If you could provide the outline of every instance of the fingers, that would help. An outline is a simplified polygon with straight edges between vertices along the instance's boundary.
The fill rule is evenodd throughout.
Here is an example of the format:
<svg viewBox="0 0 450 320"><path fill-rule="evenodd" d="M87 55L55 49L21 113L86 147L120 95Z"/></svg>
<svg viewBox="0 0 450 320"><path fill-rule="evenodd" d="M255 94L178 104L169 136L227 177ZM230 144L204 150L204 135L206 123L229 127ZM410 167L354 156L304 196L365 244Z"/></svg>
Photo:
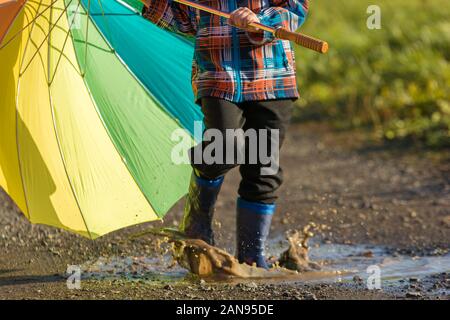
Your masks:
<svg viewBox="0 0 450 320"><path fill-rule="evenodd" d="M246 8L243 8L236 10L234 15L233 16L233 21L236 26L242 28L246 28L251 21L254 14L253 12Z"/></svg>
<svg viewBox="0 0 450 320"><path fill-rule="evenodd" d="M249 9L245 7L241 7L231 13L230 17L229 22L230 25L235 26L242 29L247 29L258 30L254 28L253 27L249 27L250 24L254 22L259 22L259 20L256 14Z"/></svg>

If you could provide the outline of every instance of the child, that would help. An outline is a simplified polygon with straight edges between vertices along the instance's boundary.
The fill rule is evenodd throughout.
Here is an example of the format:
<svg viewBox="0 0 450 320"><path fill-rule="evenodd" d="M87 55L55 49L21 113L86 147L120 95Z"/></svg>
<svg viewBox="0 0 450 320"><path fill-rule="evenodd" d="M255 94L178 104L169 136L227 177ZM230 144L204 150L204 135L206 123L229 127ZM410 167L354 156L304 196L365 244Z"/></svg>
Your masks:
<svg viewBox="0 0 450 320"><path fill-rule="evenodd" d="M308 0L196 0L202 4L226 12L231 12L231 18L227 20L169 0L147 0L144 16L159 26L180 33L195 36L195 52L192 71L192 84L196 100L203 110L205 128L219 130L225 136L226 129L255 129L278 130L280 148L290 119L293 101L298 98L296 81L294 53L289 41L275 39L271 33L248 26L253 22L260 22L271 27L282 27L294 31L304 22L308 8ZM268 268L264 253L264 246L268 235L277 197L277 191L282 182L282 169L265 176L261 170L264 166L258 159L257 163L240 164L241 181L238 192L240 196L237 201L237 258L242 263L255 264L259 267ZM184 218L180 228L189 237L201 239L210 244L214 244L212 221L215 203L225 174L238 164L224 164L193 161L190 157L194 169L186 202ZM257 139L266 139L268 145L271 138L270 133Z"/></svg>

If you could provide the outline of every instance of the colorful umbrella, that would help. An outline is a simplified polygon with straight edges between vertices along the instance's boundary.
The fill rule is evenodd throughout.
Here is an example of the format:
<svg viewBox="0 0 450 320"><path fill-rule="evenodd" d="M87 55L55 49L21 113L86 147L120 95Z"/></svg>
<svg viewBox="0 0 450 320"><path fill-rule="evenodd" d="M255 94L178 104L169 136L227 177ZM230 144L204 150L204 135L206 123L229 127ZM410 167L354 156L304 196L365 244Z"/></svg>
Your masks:
<svg viewBox="0 0 450 320"><path fill-rule="evenodd" d="M191 168L188 164L175 164L170 157L178 141L170 140L175 130L182 129L192 138L194 121L202 118L199 108L194 104L190 84L191 62L193 51L190 41L160 29L140 16L140 1L92 0L0 0L0 186L4 188L31 222L50 225L69 230L94 239L109 232L131 225L162 218L172 205L186 193Z"/></svg>

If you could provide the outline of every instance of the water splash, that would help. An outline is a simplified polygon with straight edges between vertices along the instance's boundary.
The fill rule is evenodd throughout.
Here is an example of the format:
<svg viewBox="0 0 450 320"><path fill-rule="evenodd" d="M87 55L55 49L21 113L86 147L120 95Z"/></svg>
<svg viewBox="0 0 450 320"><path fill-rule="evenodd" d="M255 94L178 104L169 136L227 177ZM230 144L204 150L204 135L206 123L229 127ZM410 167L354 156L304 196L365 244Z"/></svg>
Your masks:
<svg viewBox="0 0 450 320"><path fill-rule="evenodd" d="M405 255L394 254L386 247L367 245L353 245L322 243L316 238L311 240L311 245L307 244L308 237L304 233L292 233L288 239L281 237L275 238L270 242L267 250L271 255L281 257L287 252L286 248L294 243L300 248L300 254L309 262L320 265L321 271L308 265L310 271L298 272L289 272L279 269L271 273L261 269L238 264L232 256L224 251L216 248L208 252L208 248L201 244L184 240L182 250L175 248L179 255L177 259L185 268L175 262L167 245L168 237L163 241L166 245L162 251L154 257L102 257L94 261L88 262L82 265L84 279L124 278L131 281L135 280L144 281L149 283L174 282L178 283L193 280L186 268L192 270L192 266L186 264L193 259L186 259L185 253L197 255L210 255L206 260L209 265L205 273L218 274L214 268L223 270L227 268L234 277L210 277L207 281L217 282L224 281L240 282L244 278L259 278L259 281L276 283L285 282L317 283L352 282L356 277L363 281L368 278L367 268L374 265L378 266L381 272L380 276L384 283L391 282L414 277L423 278L450 272L450 254L435 256L429 256L413 257ZM449 289L444 287L441 292L445 294L449 293ZM194 250L185 250L187 246Z"/></svg>

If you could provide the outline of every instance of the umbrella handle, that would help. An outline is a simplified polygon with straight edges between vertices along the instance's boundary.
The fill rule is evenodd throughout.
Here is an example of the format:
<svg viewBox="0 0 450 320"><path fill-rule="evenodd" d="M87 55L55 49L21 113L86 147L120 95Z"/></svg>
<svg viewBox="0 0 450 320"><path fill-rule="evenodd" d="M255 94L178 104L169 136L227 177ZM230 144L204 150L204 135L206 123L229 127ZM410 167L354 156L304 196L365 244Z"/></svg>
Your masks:
<svg viewBox="0 0 450 320"><path fill-rule="evenodd" d="M258 22L254 22L249 25L256 28L267 31L271 33L277 38L285 40L289 40L294 42L299 45L304 47L315 51L321 53L326 53L329 47L327 42L318 39L299 33L292 32L286 29L279 27L280 28L275 28L267 26ZM210 13L228 19L230 18L230 14L192 1L193 0L173 0L173 1ZM149 5L147 0L140 0L147 8Z"/></svg>
<svg viewBox="0 0 450 320"><path fill-rule="evenodd" d="M286 29L279 27L281 28L277 28L274 34L276 38L292 41L299 45L323 54L327 52L329 47L328 42L321 40L299 33L292 32Z"/></svg>

